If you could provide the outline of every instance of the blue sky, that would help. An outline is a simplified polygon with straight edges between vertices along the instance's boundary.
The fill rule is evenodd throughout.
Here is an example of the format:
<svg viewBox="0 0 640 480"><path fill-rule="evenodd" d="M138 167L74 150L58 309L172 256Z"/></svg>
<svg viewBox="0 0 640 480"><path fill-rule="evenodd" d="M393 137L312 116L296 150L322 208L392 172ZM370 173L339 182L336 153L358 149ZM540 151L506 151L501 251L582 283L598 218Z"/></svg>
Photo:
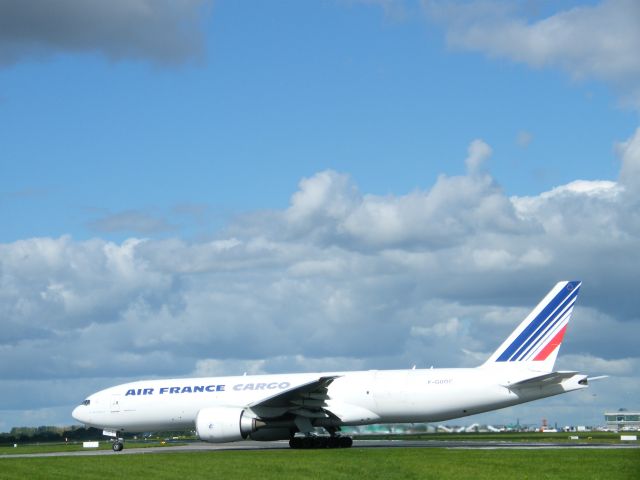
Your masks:
<svg viewBox="0 0 640 480"><path fill-rule="evenodd" d="M603 409L626 406L639 394L637 344L608 345L599 340L613 330L639 331L637 281L639 141L640 73L637 3L627 0L596 2L417 2L397 0L257 1L64 1L23 12L21 1L0 4L0 258L2 343L7 359L24 359L19 371L0 373L6 389L53 389L50 398L26 401L18 392L0 409L0 430L23 424L68 423L75 397L129 378L288 370L390 368L439 359L446 366L468 366L502 341L488 334L494 326L504 333L559 279L584 279L582 327L567 350L576 367L614 375L606 397L580 397L490 417L494 422L528 414L536 421L551 404L565 421L597 423ZM360 340L361 331L375 328L392 343L381 352ZM256 350L237 354L247 329L254 329ZM203 330L225 344L219 354L207 350ZM125 352L123 367L113 367L107 359ZM439 332L438 346L419 332ZM68 357L54 356L61 345Z"/></svg>
<svg viewBox="0 0 640 480"><path fill-rule="evenodd" d="M96 219L130 209L161 217L179 205L206 205L215 219L258 208L284 208L299 179L328 168L350 174L364 191L379 194L400 194L429 186L440 173L460 174L467 144L475 138L483 138L494 150L489 169L508 194L534 194L577 178L615 180L619 166L612 145L630 136L637 123L637 112L620 108L611 88L588 79L578 81L551 68L535 69L501 59L495 60L447 46L443 29L415 4L405 5L404 14L392 15L374 4L354 2L218 2L202 17L201 48L179 66L156 59L106 58L103 51L66 52L52 49L44 58L27 56L2 69L2 195L2 241L34 236L70 234L81 240L97 234L90 226ZM529 139L525 146L518 143L519 135ZM187 235L194 232L180 219Z"/></svg>

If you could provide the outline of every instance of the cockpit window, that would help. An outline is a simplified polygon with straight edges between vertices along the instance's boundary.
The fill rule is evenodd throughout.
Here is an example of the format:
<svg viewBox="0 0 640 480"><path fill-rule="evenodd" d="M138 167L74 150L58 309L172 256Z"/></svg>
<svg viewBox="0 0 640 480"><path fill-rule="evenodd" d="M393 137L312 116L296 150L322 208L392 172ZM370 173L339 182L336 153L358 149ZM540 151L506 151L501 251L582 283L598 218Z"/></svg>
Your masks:
<svg viewBox="0 0 640 480"><path fill-rule="evenodd" d="M90 401L91 400L87 399L83 401L82 404L82 405L86 406L90 405Z"/></svg>

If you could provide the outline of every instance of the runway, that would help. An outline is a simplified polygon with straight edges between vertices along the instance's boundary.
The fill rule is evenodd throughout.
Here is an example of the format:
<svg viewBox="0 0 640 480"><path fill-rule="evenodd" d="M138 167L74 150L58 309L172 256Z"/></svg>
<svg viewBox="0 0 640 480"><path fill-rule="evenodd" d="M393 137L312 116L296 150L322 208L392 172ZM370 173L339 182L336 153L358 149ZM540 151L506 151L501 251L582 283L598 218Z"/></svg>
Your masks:
<svg viewBox="0 0 640 480"><path fill-rule="evenodd" d="M354 440L353 448L431 448L488 450L507 449L527 449L531 450L552 449L639 449L640 445L636 442L626 444L618 443L584 443L552 442L516 442L482 441L413 440ZM89 449L82 451L0 455L0 459L7 458L23 458L116 455L128 455L195 452L233 451L252 450L289 450L288 441L264 442L245 441L241 442L222 444L214 444L202 442L194 442L186 445L147 447L143 448L137 447L126 448L120 452L114 452L110 450L97 450Z"/></svg>

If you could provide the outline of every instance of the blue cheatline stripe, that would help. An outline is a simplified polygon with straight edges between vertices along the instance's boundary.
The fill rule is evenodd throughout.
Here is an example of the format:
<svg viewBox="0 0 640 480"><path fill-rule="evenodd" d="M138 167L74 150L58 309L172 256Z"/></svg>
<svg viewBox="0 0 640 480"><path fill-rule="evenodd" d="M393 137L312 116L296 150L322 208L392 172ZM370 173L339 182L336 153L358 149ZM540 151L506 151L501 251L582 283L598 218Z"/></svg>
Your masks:
<svg viewBox="0 0 640 480"><path fill-rule="evenodd" d="M542 346L554 336L549 334L549 332L555 332L556 327L559 325L566 325L569 316L565 314L562 314L557 316L552 325L544 330L526 350L526 351L519 355L513 360L521 361L525 361L533 355L535 355L540 348ZM570 316L571 307L568 311Z"/></svg>
<svg viewBox="0 0 640 480"><path fill-rule="evenodd" d="M539 336L538 336L536 340L523 354L518 357L518 360L525 361L534 356L545 347L546 343L552 339L558 331L566 325L569 319L572 310L571 306L565 313L558 316L556 321Z"/></svg>
<svg viewBox="0 0 640 480"><path fill-rule="evenodd" d="M498 362L504 362L509 360L517 350L521 347L523 343L527 341L540 325L543 322L556 310L558 306L570 297L577 295L578 288L575 287L581 282L569 282L542 310L504 351L496 360Z"/></svg>
<svg viewBox="0 0 640 480"><path fill-rule="evenodd" d="M535 336L536 338L534 342L529 346L523 354L517 354L517 360L525 360L533 350L540 346L540 343L548 339L546 337L548 332L552 331L557 325L563 323L565 319L568 319L575 303L576 298L574 295L573 299L569 299L566 305L559 309L558 312L543 325L540 330L541 334Z"/></svg>
<svg viewBox="0 0 640 480"><path fill-rule="evenodd" d="M562 315L560 314L566 305L572 305L575 301L578 289L571 290L571 292L552 313L550 313L548 318L544 320L541 326L537 327L530 337L524 341L515 354L510 359L514 361L522 359L522 355L532 343L541 338L541 334L549 324L556 322Z"/></svg>
<svg viewBox="0 0 640 480"><path fill-rule="evenodd" d="M569 298L557 309L551 315L537 330L521 347L515 355L515 359L521 359L525 356L537 345L544 339L546 333L564 318L564 314L568 311L571 311L572 307L577 297L575 296Z"/></svg>
<svg viewBox="0 0 640 480"><path fill-rule="evenodd" d="M560 317L559 313L562 311L564 306L572 303L575 299L577 295L577 291L573 290L569 296L562 300L560 304L548 315L548 318L544 319L543 323L534 329L533 333L524 341L510 360L513 361L521 360L523 352L535 341L539 339L546 326L555 321Z"/></svg>
<svg viewBox="0 0 640 480"><path fill-rule="evenodd" d="M565 288L562 288L556 295L527 326L509 346L505 350L496 361L508 361L514 353L531 335L540 323L546 319L549 315L568 294Z"/></svg>
<svg viewBox="0 0 640 480"><path fill-rule="evenodd" d="M517 361L523 359L523 354L534 342L539 341L542 337L541 333L545 331L549 324L557 322L562 317L562 313L567 305L572 305L574 304L578 293L576 288L572 290L567 289L570 293L566 298L562 299L560 303L548 316L541 325L537 326L534 331L520 346L515 353L510 357L510 361Z"/></svg>

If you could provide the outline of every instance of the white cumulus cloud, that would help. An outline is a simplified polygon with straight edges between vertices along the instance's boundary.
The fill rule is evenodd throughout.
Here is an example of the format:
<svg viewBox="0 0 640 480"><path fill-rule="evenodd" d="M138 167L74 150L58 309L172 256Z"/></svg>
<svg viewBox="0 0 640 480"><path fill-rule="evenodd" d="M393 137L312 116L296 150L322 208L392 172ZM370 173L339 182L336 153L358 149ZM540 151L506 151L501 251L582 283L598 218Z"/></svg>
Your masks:
<svg viewBox="0 0 640 480"><path fill-rule="evenodd" d="M640 30L637 25L640 14L640 3L634 0L606 0L593 5L583 5L560 11L543 19L529 19L516 3L489 1L459 3L455 2L423 2L429 17L444 24L447 31L447 40L451 47L482 52L492 57L501 57L524 63L535 68L547 67L560 68L576 79L593 78L604 81L618 89L626 101L637 107L640 105ZM561 2L557 7L562 8Z"/></svg>
<svg viewBox="0 0 640 480"><path fill-rule="evenodd" d="M488 356L557 280L583 279L582 293L559 360L566 369L572 359L595 375L605 372L636 379L638 327L637 274L640 268L637 252L640 230L632 220L637 210L627 182L576 181L530 197L508 197L488 172L470 171L464 176L439 176L432 185L405 194L379 196L361 192L349 175L326 170L301 181L288 208L279 211L256 212L228 225L214 240L191 242L176 238L160 240L133 238L118 244L98 238L81 242L68 237L27 239L0 245L0 380L4 386L29 379L35 382L58 381L82 396L125 379L183 375L385 368L474 366ZM48 398L31 399L30 411L58 415L70 395L54 389ZM29 418L9 407L0 412L0 426L10 418ZM20 390L5 389L7 405L21 405ZM624 168L633 150L634 136L620 150ZM489 147L483 142L469 148L481 157L488 155Z"/></svg>

